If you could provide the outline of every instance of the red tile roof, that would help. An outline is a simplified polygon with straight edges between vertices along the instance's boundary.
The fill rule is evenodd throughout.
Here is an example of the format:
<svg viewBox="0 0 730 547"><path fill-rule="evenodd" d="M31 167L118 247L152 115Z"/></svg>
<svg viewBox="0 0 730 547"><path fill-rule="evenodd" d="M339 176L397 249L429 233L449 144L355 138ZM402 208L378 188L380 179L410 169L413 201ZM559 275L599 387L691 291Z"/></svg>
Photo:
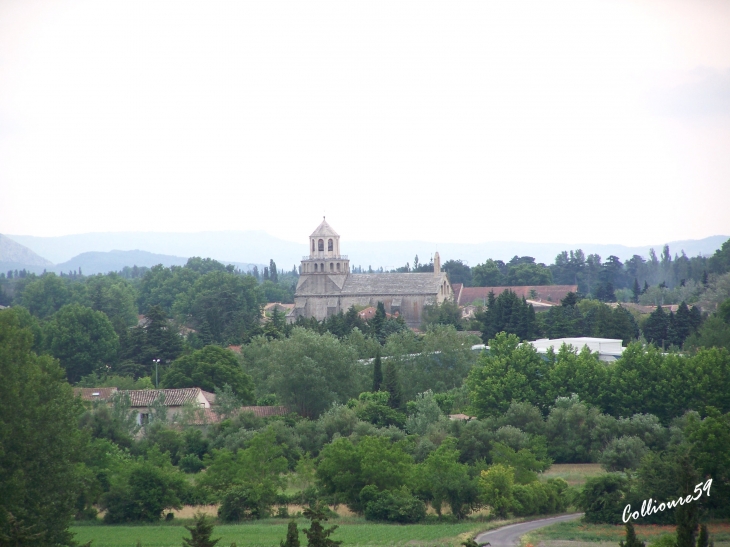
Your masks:
<svg viewBox="0 0 730 547"><path fill-rule="evenodd" d="M74 395L81 397L83 401L107 401L118 391L116 387L108 387L104 388L74 388Z"/></svg>
<svg viewBox="0 0 730 547"><path fill-rule="evenodd" d="M490 291L494 292L495 298L508 289L515 293L519 297L530 298L530 292L534 289L537 294L536 300L558 303L570 292L577 292L577 285L545 285L543 286L511 286L489 287L465 287L461 288L457 304L464 306L473 303L481 303L485 302Z"/></svg>
<svg viewBox="0 0 730 547"><path fill-rule="evenodd" d="M183 388L181 389L145 390L125 390L122 392L130 397L132 407L147 407L152 405L163 392L165 396L164 406L182 406L188 402L197 402L197 398L200 393L205 393L199 388Z"/></svg>
<svg viewBox="0 0 730 547"><path fill-rule="evenodd" d="M283 416L288 414L289 410L284 406L245 406L240 408L240 412L252 412L257 417Z"/></svg>

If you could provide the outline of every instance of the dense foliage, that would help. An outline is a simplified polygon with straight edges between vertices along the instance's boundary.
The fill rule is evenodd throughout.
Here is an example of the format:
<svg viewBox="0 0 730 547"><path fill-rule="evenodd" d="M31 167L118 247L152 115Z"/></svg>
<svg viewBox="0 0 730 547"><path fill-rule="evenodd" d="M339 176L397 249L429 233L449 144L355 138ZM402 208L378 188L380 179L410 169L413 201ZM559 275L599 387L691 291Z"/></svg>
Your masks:
<svg viewBox="0 0 730 547"><path fill-rule="evenodd" d="M710 261L668 257L620 262L572 253L545 267L524 256L506 264L490 260L471 269L459 260L443 264L454 282L490 285L553 282L577 283L580 290L543 314L511 292L490 295L486 307L467 320L453 303L427 308L422 332L411 331L399 318L388 318L381 302L372 320L364 321L355 307L321 321L301 319L290 325L276 308L265 315L261 306L273 296L287 301L296 272L281 272L272 261L261 275L246 275L208 259L191 259L185 267L157 268L104 276L6 276L0 280L4 297L15 305L0 312L0 366L2 373L0 420L0 535L38 544L72 544L66 529L71 518L94 519L101 508L108 523L157 521L168 511L186 504L219 503L219 519L230 522L264 518L286 503L315 504L311 536L328 545L316 504L343 504L370 520L410 523L429 518L463 519L487 505L495 516L524 516L559 512L578 502L591 522L613 522L627 503L634 505L651 496L669 500L689 484L712 477L713 495L702 499L702 515L730 517L730 369L730 284L725 245ZM80 405L69 385L149 390L158 382L163 388L198 387L217 394L212 418L206 421L187 408L173 422L162 403L154 407L143 424L123 393L104 404ZM621 359L607 364L589 351L563 347L542 356L522 340L540 337L600 336L623 339L626 347ZM561 480L542 481L538 475L553 463L599 462L611 473L591 481L578 493ZM672 311L657 306L643 317L630 306L603 303L624 289L639 299L677 293L687 301ZM288 416L257 417L241 405L287 406ZM644 280L661 283L667 286L640 288ZM658 523L675 516L668 513L651 517ZM481 341L489 344L489 351L471 349ZM690 525L696 515L678 512ZM437 516L425 517L429 505ZM418 272L430 267L413 263Z"/></svg>

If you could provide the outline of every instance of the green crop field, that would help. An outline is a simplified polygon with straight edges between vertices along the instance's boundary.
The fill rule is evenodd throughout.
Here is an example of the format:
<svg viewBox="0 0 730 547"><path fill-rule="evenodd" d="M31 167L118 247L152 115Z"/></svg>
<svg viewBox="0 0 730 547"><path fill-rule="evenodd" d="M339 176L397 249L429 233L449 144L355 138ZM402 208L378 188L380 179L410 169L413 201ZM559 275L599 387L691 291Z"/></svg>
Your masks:
<svg viewBox="0 0 730 547"><path fill-rule="evenodd" d="M508 523L513 521L469 522L454 524L418 524L406 525L370 523L360 518L343 518L329 521L325 525L335 524L339 526L332 536L333 540L343 540L343 546L388 546L392 545L425 546L456 546L467 537ZM181 522L176 525L170 524L126 526L94 525L75 526L71 529L76 535L75 539L81 543L93 540L92 547L135 547L139 539L143 547L178 547L182 545L182 537L190 537ZM222 538L217 547L227 547L234 542L240 547L278 547L280 541L285 538L288 520L280 519L267 520L235 525L216 525L213 538ZM307 539L300 530L309 525L307 520L299 518L300 539L304 545Z"/></svg>

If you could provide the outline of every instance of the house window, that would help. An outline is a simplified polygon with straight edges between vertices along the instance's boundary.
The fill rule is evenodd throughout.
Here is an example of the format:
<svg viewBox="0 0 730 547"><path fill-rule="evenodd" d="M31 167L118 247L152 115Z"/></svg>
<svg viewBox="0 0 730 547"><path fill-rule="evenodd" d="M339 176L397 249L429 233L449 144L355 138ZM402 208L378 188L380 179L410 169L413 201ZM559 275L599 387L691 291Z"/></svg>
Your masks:
<svg viewBox="0 0 730 547"><path fill-rule="evenodd" d="M149 413L140 413L139 416L139 424L141 425L145 425L149 423Z"/></svg>
<svg viewBox="0 0 730 547"><path fill-rule="evenodd" d="M318 244L318 250L320 251L324 251L324 241L323 239L319 239Z"/></svg>
<svg viewBox="0 0 730 547"><path fill-rule="evenodd" d="M333 241L334 240L330 239L328 241L328 251L333 251Z"/></svg>

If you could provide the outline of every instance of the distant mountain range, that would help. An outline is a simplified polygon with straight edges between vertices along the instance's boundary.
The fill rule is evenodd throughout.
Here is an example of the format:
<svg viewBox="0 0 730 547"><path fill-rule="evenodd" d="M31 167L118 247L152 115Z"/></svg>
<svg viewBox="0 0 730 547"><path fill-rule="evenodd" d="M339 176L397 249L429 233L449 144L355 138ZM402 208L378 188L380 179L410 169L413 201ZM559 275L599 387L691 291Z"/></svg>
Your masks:
<svg viewBox="0 0 730 547"><path fill-rule="evenodd" d="M124 266L183 265L190 256L210 257L227 264L232 264L246 272L256 265L262 270L272 258L280 269L289 270L300 263L302 256L309 253L306 239L299 243L279 239L261 231L220 231L215 232L181 233L134 232L80 234L56 237L0 235L0 271L25 268L39 273L44 270L65 272L81 268L84 274L104 273L121 270ZM490 258L507 261L514 256L532 256L539 262L552 263L561 251L581 248L586 254L597 253L603 258L616 254L622 261L636 254L646 257L652 247L659 255L664 244L631 247L622 245L506 242L488 242L476 244L436 243L420 241L382 242L362 242L342 240L342 249L349 257L352 266L393 268L413 263L416 253L421 263L428 263L436 250L440 253L442 263L450 259L460 259L473 266ZM719 235L702 239L667 242L672 254L684 252L689 256L712 255L729 237Z"/></svg>

